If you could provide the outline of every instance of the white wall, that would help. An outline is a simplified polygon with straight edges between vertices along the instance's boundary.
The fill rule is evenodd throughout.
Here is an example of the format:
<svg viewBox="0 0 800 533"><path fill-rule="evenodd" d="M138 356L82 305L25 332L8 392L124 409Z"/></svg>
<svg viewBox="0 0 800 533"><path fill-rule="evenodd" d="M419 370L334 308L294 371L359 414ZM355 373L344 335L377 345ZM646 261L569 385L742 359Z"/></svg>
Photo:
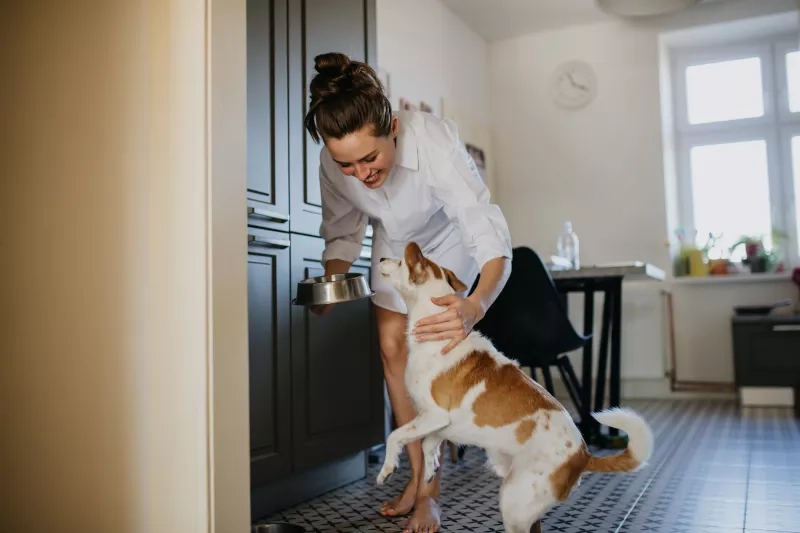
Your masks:
<svg viewBox="0 0 800 533"><path fill-rule="evenodd" d="M244 174L245 1L133 0L95 3L80 9L68 2L16 3L4 11L0 31L6 76L0 90L5 107L0 176L0 456L0 530L12 532L138 533L245 531L249 524L246 316L246 272Z"/></svg>
<svg viewBox="0 0 800 533"><path fill-rule="evenodd" d="M679 16L638 25L617 21L532 34L490 44L490 110L495 158L495 189L517 245L528 245L546 255L555 252L555 242L564 220L571 219L581 240L582 264L642 260L671 271L666 241L668 237L662 137L659 67L659 36L663 31L793 9L794 1L749 2L736 0L712 5ZM623 375L631 379L663 376L665 332L661 298L657 285L629 285L623 308L625 360ZM581 58L593 65L599 80L598 98L585 109L569 112L553 105L549 94L550 75L562 61ZM702 312L689 300L683 319L693 324L707 324L710 336L730 335L721 316L728 316L731 308L727 299L712 309L704 307ZM710 358L701 367L720 370L713 376L703 373L704 380L727 381L730 376L727 351L711 356L695 349L701 345L682 343L685 358ZM760 295L747 290L741 294L742 304ZM682 293L681 299L694 297L689 293ZM580 323L580 311L572 316ZM706 323L709 311L715 318Z"/></svg>
<svg viewBox="0 0 800 533"><path fill-rule="evenodd" d="M435 114L441 113L441 99L452 100L457 107L470 111L481 120L487 120L488 65L487 60L488 48L486 42L438 0L377 0L377 31L378 65L390 73L390 91L393 105L396 106L401 96L416 102L422 100L433 106Z"/></svg>
<svg viewBox="0 0 800 533"><path fill-rule="evenodd" d="M494 194L494 171L495 163L488 110L488 44L439 0L377 0L377 29L378 65L389 73L389 90L392 103L396 108L402 96L418 104L421 100L432 106L435 114L453 119L458 124L461 141L483 148L487 169L486 181L490 191Z"/></svg>

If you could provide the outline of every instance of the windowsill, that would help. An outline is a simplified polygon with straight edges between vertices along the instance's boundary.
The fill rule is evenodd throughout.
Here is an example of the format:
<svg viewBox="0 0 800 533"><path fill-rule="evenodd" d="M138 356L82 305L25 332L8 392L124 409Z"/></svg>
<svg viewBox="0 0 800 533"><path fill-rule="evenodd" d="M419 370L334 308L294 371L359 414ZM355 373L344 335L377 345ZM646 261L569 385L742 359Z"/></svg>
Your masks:
<svg viewBox="0 0 800 533"><path fill-rule="evenodd" d="M735 284L775 282L791 281L792 272L783 272L781 273L740 274L736 275L691 277L690 276L673 278L668 282L678 285L717 284Z"/></svg>

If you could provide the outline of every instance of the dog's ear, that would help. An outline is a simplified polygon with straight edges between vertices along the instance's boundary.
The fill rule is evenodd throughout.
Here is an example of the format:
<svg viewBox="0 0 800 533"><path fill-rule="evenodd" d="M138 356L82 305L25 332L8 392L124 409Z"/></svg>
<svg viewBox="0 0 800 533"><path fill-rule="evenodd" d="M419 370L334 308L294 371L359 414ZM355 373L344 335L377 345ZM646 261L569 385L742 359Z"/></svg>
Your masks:
<svg viewBox="0 0 800 533"><path fill-rule="evenodd" d="M406 247L404 256L409 272L409 279L411 283L419 285L427 281L428 275L428 271L427 267L428 263L419 246L414 242L409 242Z"/></svg>
<svg viewBox="0 0 800 533"><path fill-rule="evenodd" d="M452 271L446 268L442 267L445 274L447 280L451 287L454 289L456 293L460 293L466 291L467 287Z"/></svg>

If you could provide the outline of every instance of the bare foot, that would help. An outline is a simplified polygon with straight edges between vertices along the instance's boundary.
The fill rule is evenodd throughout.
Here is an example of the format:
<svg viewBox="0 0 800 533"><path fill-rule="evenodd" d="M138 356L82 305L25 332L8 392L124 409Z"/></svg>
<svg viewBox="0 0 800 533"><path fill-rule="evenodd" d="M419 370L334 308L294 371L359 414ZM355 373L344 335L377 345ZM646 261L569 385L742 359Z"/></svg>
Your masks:
<svg viewBox="0 0 800 533"><path fill-rule="evenodd" d="M403 516L409 514L414 507L415 497L417 490L416 484L409 482L401 494L395 498L383 504L379 511L380 514L386 517Z"/></svg>
<svg viewBox="0 0 800 533"><path fill-rule="evenodd" d="M429 496L420 496L415 503L415 510L404 529L404 533L434 533L439 531L441 523L440 518L440 509L435 499Z"/></svg>

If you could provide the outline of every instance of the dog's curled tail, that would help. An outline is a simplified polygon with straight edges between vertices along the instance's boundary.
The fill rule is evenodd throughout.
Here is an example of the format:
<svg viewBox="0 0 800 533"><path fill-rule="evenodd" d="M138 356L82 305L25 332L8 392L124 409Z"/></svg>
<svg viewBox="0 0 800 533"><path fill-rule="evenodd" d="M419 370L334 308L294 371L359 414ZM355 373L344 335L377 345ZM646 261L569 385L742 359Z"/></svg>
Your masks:
<svg viewBox="0 0 800 533"><path fill-rule="evenodd" d="M623 408L612 408L593 414L593 417L601 424L624 431L628 436L628 446L623 452L613 456L599 457L591 456L584 469L585 471L610 473L617 472L633 472L646 464L653 452L653 437L651 429L645 420L638 414L631 410Z"/></svg>

